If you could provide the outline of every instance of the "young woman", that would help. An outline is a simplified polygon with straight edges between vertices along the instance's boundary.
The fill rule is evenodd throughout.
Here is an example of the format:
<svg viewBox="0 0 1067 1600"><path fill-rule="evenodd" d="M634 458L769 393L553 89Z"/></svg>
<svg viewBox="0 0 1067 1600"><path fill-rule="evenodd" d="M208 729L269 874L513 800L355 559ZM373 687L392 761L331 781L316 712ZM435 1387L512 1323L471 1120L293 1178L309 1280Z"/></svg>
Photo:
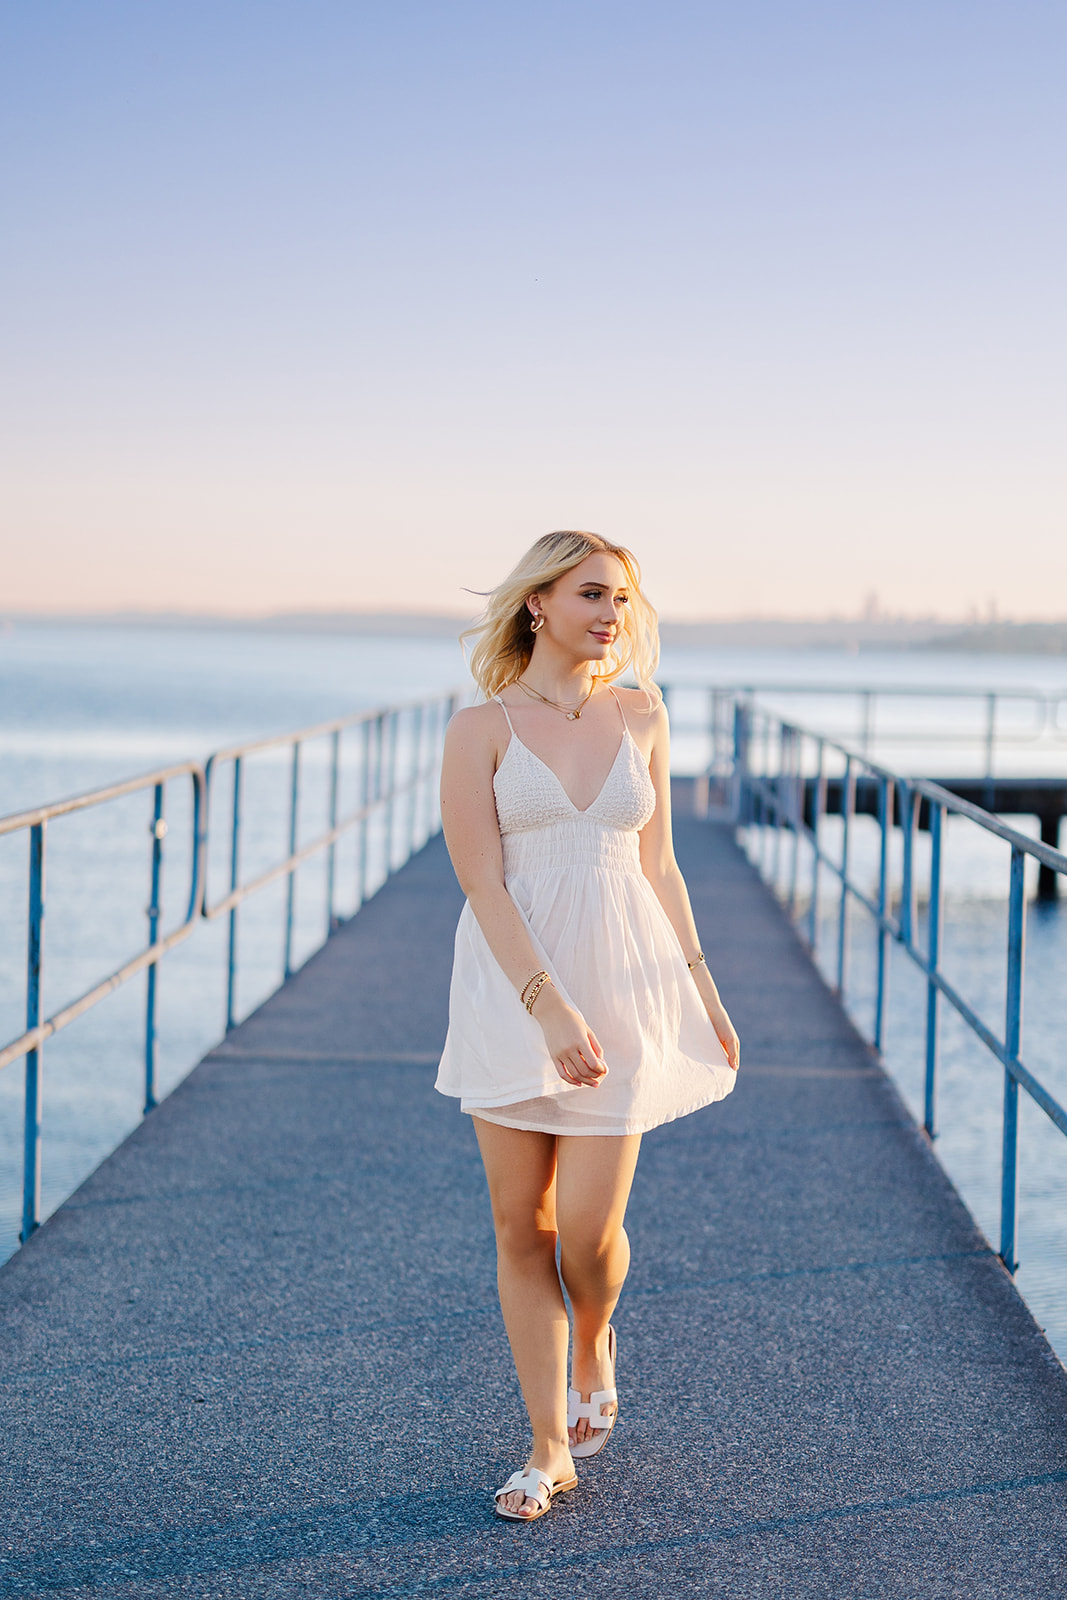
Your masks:
<svg viewBox="0 0 1067 1600"><path fill-rule="evenodd" d="M574 1459L594 1455L605 1445L617 1415L613 1313L628 1269L630 1247L622 1225L643 1132L726 1096L735 1080L740 1045L702 954L685 886L672 852L667 714L651 678L658 659L657 618L641 591L637 565L629 552L587 532L557 532L541 538L489 598L470 663L486 702L459 712L448 729L442 777L442 816L449 853L467 900L457 929L449 1030L436 1086L472 1115L488 1179L496 1234L500 1303L534 1437L528 1462L495 1495L499 1516L531 1521L549 1509L553 1495L575 1486ZM560 1278L573 1313L573 1388L567 1385L568 1319ZM627 670L640 688L615 687Z"/></svg>

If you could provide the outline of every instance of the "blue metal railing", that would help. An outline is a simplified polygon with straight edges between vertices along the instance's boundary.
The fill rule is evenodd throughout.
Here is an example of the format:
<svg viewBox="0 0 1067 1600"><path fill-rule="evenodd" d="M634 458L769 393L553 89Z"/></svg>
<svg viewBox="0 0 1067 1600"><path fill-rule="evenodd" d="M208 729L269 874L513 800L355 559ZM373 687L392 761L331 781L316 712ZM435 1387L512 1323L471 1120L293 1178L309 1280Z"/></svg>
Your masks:
<svg viewBox="0 0 1067 1600"><path fill-rule="evenodd" d="M439 824L436 793L445 729L462 696L454 692L434 700L358 713L281 736L246 742L213 753L206 763L207 819L222 767L232 768L231 801L228 829L229 892L213 903L206 894L202 914L207 920L228 917L226 1029L235 1026L239 904L282 877L286 878L282 972L283 980L292 975L296 872L307 860L326 851L325 938L336 926L336 843L345 833L357 828L356 907L362 904L370 892L373 868L369 847L369 823L376 813L382 818L387 871L401 865ZM250 757L287 749L289 753L287 855L246 882L241 881L240 862L244 777ZM303 758L307 745L328 741L328 828L310 842L298 845ZM344 734L356 734L358 746L359 799L344 817L338 816ZM406 817L400 817L400 802L406 802Z"/></svg>
<svg viewBox="0 0 1067 1600"><path fill-rule="evenodd" d="M201 911L203 891L202 851L197 844L204 809L205 783L203 769L195 762L185 762L79 796L0 819L0 836L25 831L29 836L27 950L26 1030L0 1050L0 1069L21 1058L25 1058L25 1091L22 1224L19 1237L24 1241L39 1223L41 1199L42 1125L43 1088L41 1054L43 1043L142 971L148 971L144 1049L145 1111L155 1106L156 1032L156 969L161 958L191 935ZM43 971L47 830L52 821L148 789L152 791L149 922L149 945L100 982L47 1018L40 1018ZM159 935L162 853L167 827L163 811L167 783L184 777L190 780L193 792L190 884L184 917L178 927L163 937Z"/></svg>
<svg viewBox="0 0 1067 1600"><path fill-rule="evenodd" d="M901 684L857 685L774 681L709 685L679 680L663 689L671 707L673 732L699 732L711 741L711 760L702 777L729 770L732 761L733 705L740 700L769 702L790 721L811 713L796 709L796 702L817 702L824 732L856 747L864 757L902 745L912 752L928 746L956 750L971 756L981 776L992 779L998 756L1009 750L1062 762L1067 746L1067 692L1017 688L995 689ZM685 713L695 708L695 719Z"/></svg>
<svg viewBox="0 0 1067 1600"><path fill-rule="evenodd" d="M925 1133L936 1137L941 1005L946 1001L1003 1067L1000 1220L1000 1257L1011 1273L1017 1268L1018 1096L1020 1087L1063 1134L1067 1134L1067 1112L1021 1060L1025 970L1026 864L1028 856L1055 874L1067 875L1067 855L1017 831L974 804L925 779L898 775L844 744L792 723L744 695L732 696L732 759L727 773L720 759L706 779L703 796L717 784L736 825L757 835L756 865L781 895L795 924L800 896L800 847L803 840L810 852L810 879L800 933L815 954L820 920L820 875L825 868L838 880L834 958L835 990L844 999L848 973L852 906L861 905L873 920L877 939L874 1023L869 1040L880 1053L885 1047L889 949L894 940L923 974L926 982L923 1100ZM1009 846L1007 968L1003 1035L989 1028L946 976L942 966L944 914L943 847L946 816L962 816ZM852 869L852 834L859 803L876 818L879 845L877 892L872 896L859 885ZM928 828L931 840L926 944L920 945L915 841L919 826ZM820 833L832 781L839 801L840 842L837 854L827 851ZM899 827L902 840L900 883L891 882L891 835ZM891 908L898 897L899 916Z"/></svg>
<svg viewBox="0 0 1067 1600"><path fill-rule="evenodd" d="M294 971L294 928L297 870L308 861L326 852L326 900L323 939L337 926L336 845L344 834L357 829L356 910L387 874L400 866L439 825L437 786L445 727L463 695L454 692L416 703L366 711L274 738L252 741L215 752L204 764L188 761L78 796L0 819L0 836L25 832L29 840L25 1031L0 1048L0 1069L24 1059L25 1083L21 1241L25 1241L41 1221L43 1044L140 973L147 971L144 1041L144 1112L156 1106L157 1020L157 972L160 961L204 922L228 915L226 1029L235 1025L238 970L238 905L281 877L287 880L282 941L282 981ZM148 945L102 980L46 1018L40 1016L44 949L47 828L52 820L146 791L151 792L148 924ZM285 748L289 750L287 854L247 881L241 881L240 860L244 770L251 757ZM167 785L185 778L191 784L190 880L181 923L165 935L160 932ZM309 842L298 843L305 748L325 739L328 748L327 829ZM213 839L211 803L221 767L232 768L232 802L227 821L218 826L229 864L230 893L212 903L208 894ZM359 797L356 805L339 817L344 736L355 735ZM377 818L385 835L377 863L370 848L369 829Z"/></svg>

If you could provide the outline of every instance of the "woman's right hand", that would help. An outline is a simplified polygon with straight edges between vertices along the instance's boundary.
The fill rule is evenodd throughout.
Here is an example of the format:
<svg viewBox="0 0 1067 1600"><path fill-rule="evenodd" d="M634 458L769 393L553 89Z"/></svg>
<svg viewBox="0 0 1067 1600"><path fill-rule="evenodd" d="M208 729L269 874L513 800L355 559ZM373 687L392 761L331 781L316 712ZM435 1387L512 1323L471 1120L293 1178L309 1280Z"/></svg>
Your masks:
<svg viewBox="0 0 1067 1600"><path fill-rule="evenodd" d="M559 1076L568 1083L597 1087L608 1071L599 1043L579 1012L565 1002L553 984L545 984L534 1003L532 1014L541 1025L548 1048Z"/></svg>

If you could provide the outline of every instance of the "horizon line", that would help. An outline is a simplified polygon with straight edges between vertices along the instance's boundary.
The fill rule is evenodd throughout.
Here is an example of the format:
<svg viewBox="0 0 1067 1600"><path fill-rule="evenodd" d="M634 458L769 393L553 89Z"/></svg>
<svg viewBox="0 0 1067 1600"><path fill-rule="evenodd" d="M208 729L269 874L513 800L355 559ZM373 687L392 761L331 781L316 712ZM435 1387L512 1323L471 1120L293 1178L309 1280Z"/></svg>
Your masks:
<svg viewBox="0 0 1067 1600"><path fill-rule="evenodd" d="M97 608L81 610L45 610L0 607L0 623L156 622L260 625L275 622L327 623L333 621L397 622L470 624L479 614L446 610L401 610L386 608L326 608L260 611L201 611L156 607ZM726 627L742 625L817 626L844 625L874 628L929 626L944 628L1051 626L1067 624L1067 614L1022 617L981 614L951 617L936 612L912 613L855 613L840 612L791 614L751 612L702 616L659 614L659 622L673 627Z"/></svg>

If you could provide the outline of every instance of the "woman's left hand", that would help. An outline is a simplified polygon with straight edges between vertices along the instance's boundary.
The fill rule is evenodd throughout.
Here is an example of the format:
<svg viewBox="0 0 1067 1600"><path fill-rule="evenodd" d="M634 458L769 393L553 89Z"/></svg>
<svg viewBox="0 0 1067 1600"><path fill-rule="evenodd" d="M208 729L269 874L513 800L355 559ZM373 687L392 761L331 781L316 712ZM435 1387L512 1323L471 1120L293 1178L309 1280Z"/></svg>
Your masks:
<svg viewBox="0 0 1067 1600"><path fill-rule="evenodd" d="M740 1042L729 1016L722 1004L718 1001L707 1006L708 1014L720 1042L726 1054L729 1066L736 1071L739 1065Z"/></svg>

